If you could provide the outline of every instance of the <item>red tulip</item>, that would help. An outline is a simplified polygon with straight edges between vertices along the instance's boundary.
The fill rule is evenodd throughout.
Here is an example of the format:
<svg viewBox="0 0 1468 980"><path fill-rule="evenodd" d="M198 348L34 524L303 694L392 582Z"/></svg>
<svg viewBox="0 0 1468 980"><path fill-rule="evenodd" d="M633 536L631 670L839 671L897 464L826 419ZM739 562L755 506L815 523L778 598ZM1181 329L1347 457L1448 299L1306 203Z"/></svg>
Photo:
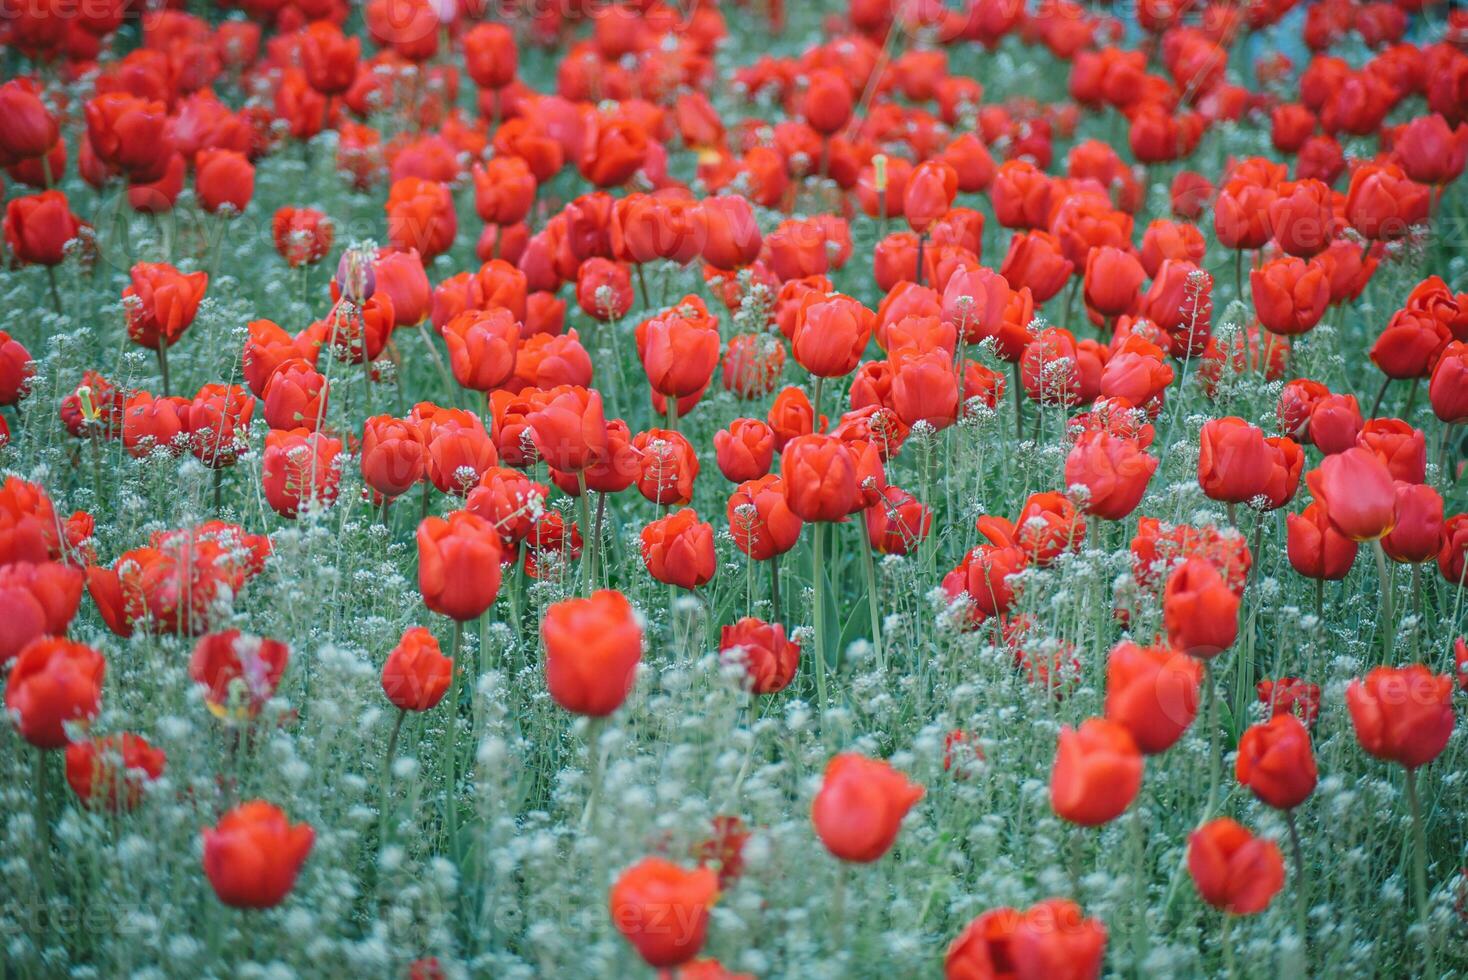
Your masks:
<svg viewBox="0 0 1468 980"><path fill-rule="evenodd" d="M748 674L750 689L755 694L773 694L785 689L794 678L799 665L800 645L786 639L784 628L778 624L770 623L751 617L746 617L733 624L722 626L719 650L722 661L738 663Z"/></svg>
<svg viewBox="0 0 1468 980"><path fill-rule="evenodd" d="M216 468L233 465L249 443L249 424L254 412L255 400L243 386L210 384L200 388L188 410L184 430L188 433L190 452L206 466Z"/></svg>
<svg viewBox="0 0 1468 980"><path fill-rule="evenodd" d="M1429 561L1437 556L1441 548L1444 526L1444 505L1441 495L1429 485L1409 483L1399 480L1395 484L1395 514L1393 529L1380 540L1387 555L1395 561L1414 564Z"/></svg>
<svg viewBox="0 0 1468 980"><path fill-rule="evenodd" d="M123 301L127 311L127 327L130 338L140 345L154 349L175 344L193 321L208 284L209 276L202 271L185 275L166 263L138 262L130 270L130 285L123 290Z"/></svg>
<svg viewBox="0 0 1468 980"><path fill-rule="evenodd" d="M488 311L467 311L449 320L443 327L442 334L448 349L451 367L455 380L462 386L474 390L487 392L503 384L514 372L516 355L522 327L505 308L499 307Z"/></svg>
<svg viewBox="0 0 1468 980"><path fill-rule="evenodd" d="M1346 690L1346 700L1358 742L1365 751L1380 759L1415 769L1432 761L1443 751L1452 733L1454 722L1452 699L1454 685L1451 676L1435 674L1424 665L1415 664L1404 667L1376 667L1363 679L1351 681Z"/></svg>
<svg viewBox="0 0 1468 980"><path fill-rule="evenodd" d="M291 825L282 809L261 800L254 800L242 804L225 813L215 827L203 829L203 868L220 902L238 908L262 909L277 906L291 890L314 841L314 831L309 824Z"/></svg>
<svg viewBox="0 0 1468 980"><path fill-rule="evenodd" d="M242 153L227 149L208 148L200 151L195 158L195 190L201 206L207 212L216 213L228 205L237 215L246 209L253 195L255 172L254 167Z"/></svg>
<svg viewBox="0 0 1468 980"><path fill-rule="evenodd" d="M447 187L435 181L407 176L394 181L384 206L387 216L389 242L393 248L401 250L415 249L427 262L447 251L452 246L457 230L457 219L452 197Z"/></svg>
<svg viewBox="0 0 1468 980"><path fill-rule="evenodd" d="M690 296L677 306L640 324L636 331L638 353L653 391L668 397L683 398L701 391L708 385L719 360L720 342L717 319L710 316L702 300Z"/></svg>
<svg viewBox="0 0 1468 980"><path fill-rule="evenodd" d="M1444 349L1432 370L1428 393L1431 406L1435 415L1445 423L1455 423L1468 420L1468 343L1453 341Z"/></svg>
<svg viewBox="0 0 1468 980"><path fill-rule="evenodd" d="M875 314L850 297L837 294L825 297L812 297L801 305L798 312L793 340L793 352L796 360L815 376L826 378L843 376L855 369L868 344L875 322Z"/></svg>
<svg viewBox="0 0 1468 980"><path fill-rule="evenodd" d="M389 654L384 664L381 677L382 688L389 701L400 710L421 712L430 710L442 700L452 681L454 661L443 655L437 640L429 630L423 627L412 627L403 633L399 643Z"/></svg>
<svg viewBox="0 0 1468 980"><path fill-rule="evenodd" d="M806 521L837 521L861 508L863 501L857 477L856 460L844 442L833 436L813 434L795 437L784 448L781 458L781 473L785 486L787 503L795 515Z"/></svg>
<svg viewBox="0 0 1468 980"><path fill-rule="evenodd" d="M548 400L529 415L527 420L534 433L535 445L540 455L552 468L567 472L576 472L591 466L601 458L607 449L606 425L600 393L577 387L563 387L552 391Z"/></svg>
<svg viewBox="0 0 1468 980"><path fill-rule="evenodd" d="M865 511L865 521L868 540L872 548L879 553L905 555L911 553L928 535L932 522L932 510L903 489L890 486L883 489L877 502L868 506Z"/></svg>
<svg viewBox="0 0 1468 980"><path fill-rule="evenodd" d="M1064 725L1060 730L1057 752L1051 770L1051 804L1057 815L1070 822L1085 826L1098 826L1114 819L1130 805L1140 788L1143 769L1143 759L1131 734L1121 724L1093 717L1076 729Z"/></svg>
<svg viewBox="0 0 1468 980"><path fill-rule="evenodd" d="M1330 521L1323 506L1314 501L1299 515L1287 514L1287 555L1292 567L1300 574L1310 578L1326 580L1341 580L1348 574L1354 562L1358 547L1356 542L1342 534Z"/></svg>
<svg viewBox="0 0 1468 980"><path fill-rule="evenodd" d="M1325 393L1316 399L1310 411L1307 430L1309 438L1325 455L1333 455L1357 445L1364 422L1355 396Z"/></svg>
<svg viewBox="0 0 1468 980"><path fill-rule="evenodd" d="M494 527L482 518L466 511L455 511L446 518L430 517L423 520L417 531L419 567L419 585L425 605L431 610L461 622L477 618L492 606L499 590L501 578L501 544Z"/></svg>
<svg viewBox="0 0 1468 980"><path fill-rule="evenodd" d="M542 620L541 638L545 648L545 668L547 688L553 699L565 710L596 717L605 716L617 710L630 693L642 652L642 629L628 600L618 591L599 590L588 598L563 600L548 607Z"/></svg>
<svg viewBox="0 0 1468 980"><path fill-rule="evenodd" d="M67 244L79 238L81 223L71 210L66 196L62 191L49 190L39 194L14 198L6 205L3 229L4 239L16 261L24 264L59 265L65 257Z"/></svg>
<svg viewBox="0 0 1468 980"><path fill-rule="evenodd" d="M1306 474L1306 481L1312 495L1323 507L1331 523L1339 532L1355 542L1379 539L1391 530L1395 519L1395 491L1391 474L1384 463L1370 450L1357 447L1326 457L1319 466Z"/></svg>
<svg viewBox="0 0 1468 980"><path fill-rule="evenodd" d="M726 509L730 532L736 546L753 560L764 561L790 550L798 540L803 522L788 506L784 482L777 475L769 474L754 480L742 483L729 498Z"/></svg>
<svg viewBox="0 0 1468 980"><path fill-rule="evenodd" d="M995 908L975 918L948 947L944 964L945 980L1093 980L1100 976L1107 934L1100 920L1085 918L1076 903L1061 899L1052 899L1036 904L1022 914L1011 908Z"/></svg>
<svg viewBox="0 0 1468 980"><path fill-rule="evenodd" d="M1261 325L1273 333L1290 336L1306 333L1318 323L1330 302L1331 293L1329 277L1323 264L1290 256L1272 259L1250 273L1252 297Z"/></svg>
<svg viewBox="0 0 1468 980"><path fill-rule="evenodd" d="M876 861L891 848L900 829L902 819L923 795L924 789L884 762L853 753L834 755L827 765L822 786L812 802L811 816L818 836L829 851L842 860L864 863Z"/></svg>
<svg viewBox="0 0 1468 980"><path fill-rule="evenodd" d="M65 772L68 784L81 802L113 812L134 809L141 800L143 787L161 777L166 764L166 754L155 748L140 736L130 733L118 735L71 743L66 747Z"/></svg>
<svg viewBox="0 0 1468 980"><path fill-rule="evenodd" d="M1360 166L1352 173L1345 206L1345 215L1350 224L1368 240L1395 240L1406 236L1412 227L1423 223L1428 216L1429 193L1427 188L1410 180L1401 169L1393 164L1366 163Z"/></svg>
<svg viewBox="0 0 1468 980"><path fill-rule="evenodd" d="M1144 451L1133 440L1116 437L1104 432L1093 432L1082 436L1066 458L1065 477L1067 486L1083 485L1090 493L1083 507L1086 512L1110 520L1120 520L1132 512L1139 503L1158 464L1158 460Z"/></svg>
<svg viewBox="0 0 1468 980"><path fill-rule="evenodd" d="M1230 588L1212 562L1195 556L1179 566L1169 575L1163 597L1164 620L1171 646L1193 657L1209 660L1233 644L1238 632L1239 596Z"/></svg>
<svg viewBox="0 0 1468 980"><path fill-rule="evenodd" d="M1235 770L1237 780L1248 788L1263 802L1277 809L1289 810L1303 803L1313 791L1318 779L1316 763L1305 724L1294 714L1286 712L1272 715L1270 721L1250 726L1240 739Z"/></svg>
<svg viewBox="0 0 1468 980"><path fill-rule="evenodd" d="M1308 179L1280 184L1276 190L1276 196L1269 206L1268 219L1272 234L1281 249L1289 255L1308 259L1324 250L1335 236L1335 216L1330 188L1321 181Z"/></svg>
<svg viewBox="0 0 1468 980"><path fill-rule="evenodd" d="M910 227L919 234L925 233L930 226L950 210L958 189L958 175L952 166L939 158L920 163L904 183L903 210Z"/></svg>
<svg viewBox="0 0 1468 980"><path fill-rule="evenodd" d="M1113 648L1107 658L1105 718L1126 727L1143 754L1156 754L1165 751L1175 743L1196 717L1203 672L1198 660L1166 647L1142 647L1130 642L1122 642Z"/></svg>
<svg viewBox="0 0 1468 980"><path fill-rule="evenodd" d="M1229 818L1216 818L1189 835L1187 858L1188 868L1201 897L1211 905L1234 915L1251 915L1263 911L1282 887L1284 880L1283 862L1278 847L1271 841L1254 837L1248 830Z"/></svg>
<svg viewBox="0 0 1468 980"><path fill-rule="evenodd" d="M685 508L646 525L641 532L641 548L643 561L650 575L659 582L687 589L696 589L712 579L716 566L712 525L699 521L696 510Z"/></svg>
<svg viewBox="0 0 1468 980"><path fill-rule="evenodd" d="M479 87L494 90L502 89L514 82L518 66L518 52L514 36L510 28L502 24L480 22L465 33L463 39L465 70Z"/></svg>
<svg viewBox="0 0 1468 980"><path fill-rule="evenodd" d="M273 429L267 434L261 470L261 481L267 503L281 516L294 518L306 504L327 508L333 505L339 493L341 440L303 428L295 428L287 430Z"/></svg>
<svg viewBox="0 0 1468 980"><path fill-rule="evenodd" d="M1111 246L1104 246L1090 251L1086 261L1084 279L1084 297L1087 305L1099 315L1110 318L1129 312L1135 308L1140 298L1140 287L1146 276L1139 260L1130 252Z"/></svg>
<svg viewBox="0 0 1468 980"><path fill-rule="evenodd" d="M1240 418L1230 417L1205 421L1200 434L1200 453L1198 463L1198 480L1205 494L1211 499L1232 503L1246 502L1263 492L1270 470L1271 454L1261 431Z"/></svg>
<svg viewBox="0 0 1468 980"><path fill-rule="evenodd" d="M280 641L242 634L238 629L202 636L197 643L189 663L189 673L194 682L204 688L206 705L217 717L238 720L254 718L274 695L289 660L289 647Z"/></svg>
<svg viewBox="0 0 1468 980"><path fill-rule="evenodd" d="M21 737L41 749L63 748L69 741L65 729L66 723L84 723L95 717L100 709L101 690L106 664L102 655L90 647L58 638L44 637L33 641L22 650L11 667L6 684L4 705Z"/></svg>
<svg viewBox="0 0 1468 980"><path fill-rule="evenodd" d="M773 460L774 434L768 425L759 419L734 419L727 427L715 433L714 442L717 465L722 475L731 482L738 483L757 479L769 472Z"/></svg>
<svg viewBox="0 0 1468 980"><path fill-rule="evenodd" d="M622 872L610 890L609 903L613 924L647 963L658 969L679 968L698 954L705 941L709 912L718 895L718 878L714 871L703 867L690 871L662 858L648 857Z"/></svg>
<svg viewBox="0 0 1468 980"><path fill-rule="evenodd" d="M361 471L363 480L371 489L388 498L399 497L423 478L426 465L426 449L421 428L412 422L384 415L368 418L364 423L361 445Z"/></svg>
<svg viewBox="0 0 1468 980"><path fill-rule="evenodd" d="M63 636L75 616L80 602L83 577L79 570L56 562L16 561L0 566L0 624L0 667L7 665L31 642L45 636Z"/></svg>
<svg viewBox="0 0 1468 980"><path fill-rule="evenodd" d="M801 105L801 114L809 125L819 134L829 136L846 126L851 117L854 101L850 84L836 72L822 69L810 73Z"/></svg>

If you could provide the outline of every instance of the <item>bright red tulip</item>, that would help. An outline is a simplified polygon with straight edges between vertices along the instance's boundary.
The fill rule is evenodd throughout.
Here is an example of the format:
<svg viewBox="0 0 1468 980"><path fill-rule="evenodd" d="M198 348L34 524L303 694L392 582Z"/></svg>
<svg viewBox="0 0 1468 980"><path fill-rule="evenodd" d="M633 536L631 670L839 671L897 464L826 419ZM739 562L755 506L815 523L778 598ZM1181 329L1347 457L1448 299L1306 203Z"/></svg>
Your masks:
<svg viewBox="0 0 1468 980"><path fill-rule="evenodd" d="M254 800L242 804L225 813L215 827L203 829L203 868L220 902L238 908L262 909L277 906L291 890L314 842L314 830L306 823L291 825L282 809L261 800Z"/></svg>
<svg viewBox="0 0 1468 980"><path fill-rule="evenodd" d="M719 647L721 658L726 662L736 662L747 672L751 692L758 694L773 694L785 689L794 678L799 664L800 646L786 638L784 628L776 623L768 623L752 617L746 617L733 624L722 626Z"/></svg>
<svg viewBox="0 0 1468 980"><path fill-rule="evenodd" d="M659 969L678 968L696 956L704 944L710 910L718 895L718 875L704 866L690 871L662 858L648 857L622 872L610 890L609 901L613 924L649 965Z"/></svg>
<svg viewBox="0 0 1468 980"><path fill-rule="evenodd" d="M166 763L166 754L139 736L130 732L71 743L66 747L65 772L68 784L82 803L113 812L135 809L141 800L144 786L158 779L163 773Z"/></svg>
<svg viewBox="0 0 1468 980"><path fill-rule="evenodd" d="M1240 739L1235 770L1237 780L1248 788L1263 802L1277 809L1289 810L1303 803L1313 791L1318 779L1316 763L1306 725L1294 714L1286 712L1273 715L1269 721L1250 726Z"/></svg>
<svg viewBox="0 0 1468 980"><path fill-rule="evenodd" d="M1093 717L1076 729L1065 726L1060 731L1056 755L1051 770L1051 804L1057 815L1070 822L1085 826L1100 826L1119 816L1132 802L1140 788L1143 769L1143 758L1129 731L1121 724Z"/></svg>
<svg viewBox="0 0 1468 980"><path fill-rule="evenodd" d="M637 617L625 596L614 590L598 590L588 598L563 600L548 607L542 620L541 638L545 648L546 685L555 702L568 711L597 717L609 715L620 707L631 690L642 654L643 633Z"/></svg>
<svg viewBox="0 0 1468 980"><path fill-rule="evenodd" d="M454 661L442 654L438 641L429 630L423 627L412 627L404 632L399 642L389 654L384 664L381 677L382 688L389 701L400 710L421 712L430 710L442 700L452 681Z"/></svg>
<svg viewBox="0 0 1468 980"><path fill-rule="evenodd" d="M1187 866L1201 897L1211 905L1234 915L1252 915L1264 910L1283 886L1284 878L1283 861L1277 845L1270 841L1255 837L1245 828L1229 818L1217 818L1202 826L1188 837Z"/></svg>
<svg viewBox="0 0 1468 980"><path fill-rule="evenodd" d="M101 688L106 668L104 657L91 647L58 638L44 637L33 641L22 650L12 665L6 683L4 706L21 737L41 749L63 748L69 741L65 729L67 723L85 723L94 718L100 709Z"/></svg>
<svg viewBox="0 0 1468 980"><path fill-rule="evenodd" d="M1381 759L1415 769L1432 761L1443 751L1452 733L1455 718L1452 704L1453 680L1450 676L1435 674L1424 665L1415 664L1400 668L1376 667L1362 679L1352 681L1346 689L1346 700L1358 742L1366 752Z"/></svg>
<svg viewBox="0 0 1468 980"><path fill-rule="evenodd" d="M1105 718L1126 727L1143 754L1157 754L1170 748L1192 723L1197 714L1203 671L1195 658L1165 647L1142 647L1130 642L1122 642L1113 648L1107 658Z"/></svg>
<svg viewBox="0 0 1468 980"><path fill-rule="evenodd" d="M811 816L818 836L829 851L841 860L868 863L881 858L895 842L903 818L924 794L924 789L884 762L853 753L842 753L833 757L827 765L822 786L812 802Z"/></svg>

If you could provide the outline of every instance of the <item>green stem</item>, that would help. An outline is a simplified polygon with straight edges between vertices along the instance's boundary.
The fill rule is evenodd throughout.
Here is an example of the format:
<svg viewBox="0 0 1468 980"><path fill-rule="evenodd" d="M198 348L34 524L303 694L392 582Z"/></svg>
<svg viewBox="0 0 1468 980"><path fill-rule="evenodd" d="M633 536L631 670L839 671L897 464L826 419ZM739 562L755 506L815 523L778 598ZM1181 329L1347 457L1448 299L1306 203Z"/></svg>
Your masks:
<svg viewBox="0 0 1468 980"><path fill-rule="evenodd" d="M595 557L597 542L593 534L589 498L584 470L578 470L577 475L579 491L578 499L581 516L582 529L585 536L584 548L580 563L583 583L583 595L590 596L595 573Z"/></svg>
<svg viewBox="0 0 1468 980"><path fill-rule="evenodd" d="M1413 881L1416 902L1423 931L1425 966L1424 977L1437 977L1435 949L1430 924L1430 914L1426 878L1426 843L1415 769L1410 767L1406 771L1406 788L1412 820L1413 844Z"/></svg>
<svg viewBox="0 0 1468 980"><path fill-rule="evenodd" d="M859 539L857 549L862 557L867 593L867 603L869 611L871 638L879 671L885 676L886 670L886 662L881 633L881 615L875 562L870 543L866 538L865 521L859 517L852 522L857 527Z"/></svg>
<svg viewBox="0 0 1468 980"><path fill-rule="evenodd" d="M463 630L463 623L455 619L450 656L452 663L452 681L447 710L447 719L445 771L446 778L445 793L445 821L451 854L454 848L454 839L457 835L457 764L458 720L462 667L460 660Z"/></svg>
<svg viewBox="0 0 1468 980"><path fill-rule="evenodd" d="M602 778L602 767L599 740L606 723L606 719L599 717L589 718L586 737L589 765L588 777L589 785L587 798L580 822L580 828L584 833L590 826L600 797Z"/></svg>
<svg viewBox="0 0 1468 980"><path fill-rule="evenodd" d="M1393 649L1395 636L1394 615L1394 604L1390 571L1381 541L1377 539L1373 544L1381 594L1381 604L1383 664L1391 664L1393 657Z"/></svg>
<svg viewBox="0 0 1468 980"><path fill-rule="evenodd" d="M395 758L401 729L407 712L405 709L400 709L395 719L388 742L383 767L381 782L379 814L378 846L380 851L387 843L390 820L390 794L391 772Z"/></svg>
<svg viewBox="0 0 1468 980"><path fill-rule="evenodd" d="M1296 903L1296 926L1305 954L1305 962L1309 962L1309 945L1308 912L1309 904L1308 881L1301 842L1294 810L1285 810L1295 874L1294 888Z"/></svg>
<svg viewBox="0 0 1468 980"><path fill-rule="evenodd" d="M813 594L814 658L816 666L817 695L820 706L824 709L827 699L827 667L825 650L824 545L825 522L818 521L813 524L811 555Z"/></svg>

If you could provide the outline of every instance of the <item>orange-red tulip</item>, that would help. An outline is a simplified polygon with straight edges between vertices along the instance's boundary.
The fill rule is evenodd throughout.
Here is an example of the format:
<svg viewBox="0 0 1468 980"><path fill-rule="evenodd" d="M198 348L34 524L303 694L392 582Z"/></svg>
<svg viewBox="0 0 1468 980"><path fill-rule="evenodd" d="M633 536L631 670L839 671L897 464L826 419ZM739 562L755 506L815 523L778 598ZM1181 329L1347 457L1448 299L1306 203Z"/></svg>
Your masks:
<svg viewBox="0 0 1468 980"><path fill-rule="evenodd" d="M822 785L812 803L811 816L818 836L829 851L841 860L868 863L881 858L895 842L903 818L922 796L924 789L884 762L853 753L841 753L831 759L826 768Z"/></svg>
<svg viewBox="0 0 1468 980"><path fill-rule="evenodd" d="M642 654L643 631L626 597L614 590L598 590L588 598L563 600L548 607L542 620L541 636L545 649L546 685L553 699L565 710L596 717L609 715L620 707L631 690Z"/></svg>

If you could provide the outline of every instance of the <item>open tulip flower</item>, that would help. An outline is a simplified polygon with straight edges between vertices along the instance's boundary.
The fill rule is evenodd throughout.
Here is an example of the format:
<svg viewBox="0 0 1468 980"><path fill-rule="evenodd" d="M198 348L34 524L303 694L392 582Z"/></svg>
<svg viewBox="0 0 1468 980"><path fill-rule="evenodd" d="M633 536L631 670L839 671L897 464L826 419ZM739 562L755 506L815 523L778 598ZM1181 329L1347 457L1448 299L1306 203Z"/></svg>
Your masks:
<svg viewBox="0 0 1468 980"><path fill-rule="evenodd" d="M1465 977L1463 699L1468 688L1468 183L1468 12L1441 0L1137 0L789 0L458 3L442 0L131 3L0 3L0 760L0 928L5 976L241 975L602 978L945 977L949 980L1090 980L1104 976Z"/></svg>

